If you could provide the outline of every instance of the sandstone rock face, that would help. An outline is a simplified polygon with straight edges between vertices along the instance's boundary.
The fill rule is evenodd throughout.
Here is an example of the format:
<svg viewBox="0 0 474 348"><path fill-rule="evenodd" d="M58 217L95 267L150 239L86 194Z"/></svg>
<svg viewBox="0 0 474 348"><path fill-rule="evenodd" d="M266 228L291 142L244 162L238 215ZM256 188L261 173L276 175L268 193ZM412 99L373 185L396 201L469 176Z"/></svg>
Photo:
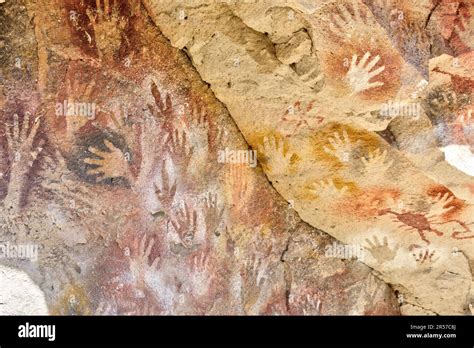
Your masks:
<svg viewBox="0 0 474 348"><path fill-rule="evenodd" d="M10 279L12 286L0 285L0 296L7 306L3 314L148 314L376 314L396 315L401 312L394 291L353 255L345 254L345 246L324 232L306 224L270 184L257 161L256 152L248 147L225 107L202 80L184 53L172 47L152 21L143 5L138 1L109 1L7 1L0 5L2 29L2 49L1 216L1 277ZM295 41L281 36L280 58L289 64L297 64L301 74L312 57L309 35L303 30ZM22 299L9 295L20 284L27 284L36 301L34 308L21 305Z"/></svg>
<svg viewBox="0 0 474 348"><path fill-rule="evenodd" d="M0 297L8 301L8 314L46 311L51 314L213 314L332 315L467 314L474 300L472 272L474 264L474 207L472 107L472 6L466 1L417 1L413 3L391 0L339 1L273 0L250 1L180 0L75 1L9 0L0 4L1 47L0 232L2 273L28 285L37 300L35 308L23 307L0 282Z"/></svg>
<svg viewBox="0 0 474 348"><path fill-rule="evenodd" d="M405 298L402 313L465 314L472 300L472 269L474 254L473 164L472 109L472 35L474 6L468 1L418 1L409 4L401 1L317 1L310 4L303 1L255 1L251 2L199 1L186 2L145 0L144 3L155 23L174 46L186 52L200 75L227 108L249 145L257 150L267 177L278 192L291 203L304 221L349 245L363 246L368 255L363 261Z"/></svg>

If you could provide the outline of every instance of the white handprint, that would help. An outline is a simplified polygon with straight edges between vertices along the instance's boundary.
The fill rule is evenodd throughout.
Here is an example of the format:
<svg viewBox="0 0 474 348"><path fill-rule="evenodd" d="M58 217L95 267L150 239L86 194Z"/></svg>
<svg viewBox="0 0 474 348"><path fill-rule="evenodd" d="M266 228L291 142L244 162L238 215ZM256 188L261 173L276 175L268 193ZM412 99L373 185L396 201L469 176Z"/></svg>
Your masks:
<svg viewBox="0 0 474 348"><path fill-rule="evenodd" d="M382 82L370 82L370 80L378 75L385 70L385 66L382 66L373 71L371 71L376 65L380 59L379 54L370 61L369 60L371 54L370 52L366 52L358 64L357 61L357 54L353 54L351 64L347 73L344 79L349 85L352 91L351 95L376 87L382 86L385 84Z"/></svg>
<svg viewBox="0 0 474 348"><path fill-rule="evenodd" d="M455 197L455 196L447 192L443 195L440 193L436 196L435 201L432 206L431 205L430 211L427 217L433 217L440 216L450 211L455 208L454 206L446 207L452 203Z"/></svg>

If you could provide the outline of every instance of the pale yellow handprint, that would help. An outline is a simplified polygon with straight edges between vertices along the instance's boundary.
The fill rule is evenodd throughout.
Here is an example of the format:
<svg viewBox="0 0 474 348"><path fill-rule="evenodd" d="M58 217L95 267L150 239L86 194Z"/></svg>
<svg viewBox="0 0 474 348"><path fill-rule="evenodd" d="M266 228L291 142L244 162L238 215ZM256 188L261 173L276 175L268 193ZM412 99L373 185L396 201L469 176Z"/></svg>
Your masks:
<svg viewBox="0 0 474 348"><path fill-rule="evenodd" d="M323 148L325 152L337 158L342 162L347 162L350 160L350 156L354 145L352 144L345 129L341 138L340 134L337 132L333 132L333 137L329 137L328 141L332 147L324 146Z"/></svg>
<svg viewBox="0 0 474 348"><path fill-rule="evenodd" d="M261 144L258 151L264 155L266 160L264 166L269 172L273 174L279 172L285 173L287 168L290 166L292 156L289 152L285 147L285 143L282 140L275 136L268 137L264 137L262 146Z"/></svg>

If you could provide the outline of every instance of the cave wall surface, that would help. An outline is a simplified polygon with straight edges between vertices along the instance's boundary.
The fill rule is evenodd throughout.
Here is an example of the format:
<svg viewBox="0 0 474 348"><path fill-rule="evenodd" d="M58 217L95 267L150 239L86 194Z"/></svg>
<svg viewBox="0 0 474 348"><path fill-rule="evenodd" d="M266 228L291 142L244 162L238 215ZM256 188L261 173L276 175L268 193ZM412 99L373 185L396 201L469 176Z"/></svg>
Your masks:
<svg viewBox="0 0 474 348"><path fill-rule="evenodd" d="M55 0L6 0L0 4L0 252L0 314L113 314L124 315L193 314L354 315L471 314L474 301L473 277L474 257L474 120L472 116L474 4L469 1L327 0L244 0L240 1L194 0L93 1ZM14 291L25 288L22 297Z"/></svg>

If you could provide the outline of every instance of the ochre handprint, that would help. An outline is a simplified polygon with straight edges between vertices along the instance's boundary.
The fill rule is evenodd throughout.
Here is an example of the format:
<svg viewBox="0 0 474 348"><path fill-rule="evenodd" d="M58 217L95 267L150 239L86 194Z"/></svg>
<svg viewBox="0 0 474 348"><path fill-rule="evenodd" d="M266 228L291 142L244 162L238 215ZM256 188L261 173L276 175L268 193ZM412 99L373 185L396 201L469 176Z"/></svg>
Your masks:
<svg viewBox="0 0 474 348"><path fill-rule="evenodd" d="M326 180L322 180L317 183L314 183L313 186L314 188L310 190L320 199L322 198L335 199L342 198L346 193L349 187L343 186L337 187L333 179L328 179Z"/></svg>
<svg viewBox="0 0 474 348"><path fill-rule="evenodd" d="M351 142L346 130L344 129L342 138L338 132L333 132L333 137L329 137L328 141L332 147L324 146L323 148L325 152L337 158L341 162L347 162L350 160L350 156L354 145Z"/></svg>
<svg viewBox="0 0 474 348"><path fill-rule="evenodd" d="M263 154L266 160L264 166L267 171L272 174L276 174L278 172L286 173L286 169L290 166L292 154L290 154L283 140L275 136L272 136L263 138L263 144L259 148L259 152Z"/></svg>

